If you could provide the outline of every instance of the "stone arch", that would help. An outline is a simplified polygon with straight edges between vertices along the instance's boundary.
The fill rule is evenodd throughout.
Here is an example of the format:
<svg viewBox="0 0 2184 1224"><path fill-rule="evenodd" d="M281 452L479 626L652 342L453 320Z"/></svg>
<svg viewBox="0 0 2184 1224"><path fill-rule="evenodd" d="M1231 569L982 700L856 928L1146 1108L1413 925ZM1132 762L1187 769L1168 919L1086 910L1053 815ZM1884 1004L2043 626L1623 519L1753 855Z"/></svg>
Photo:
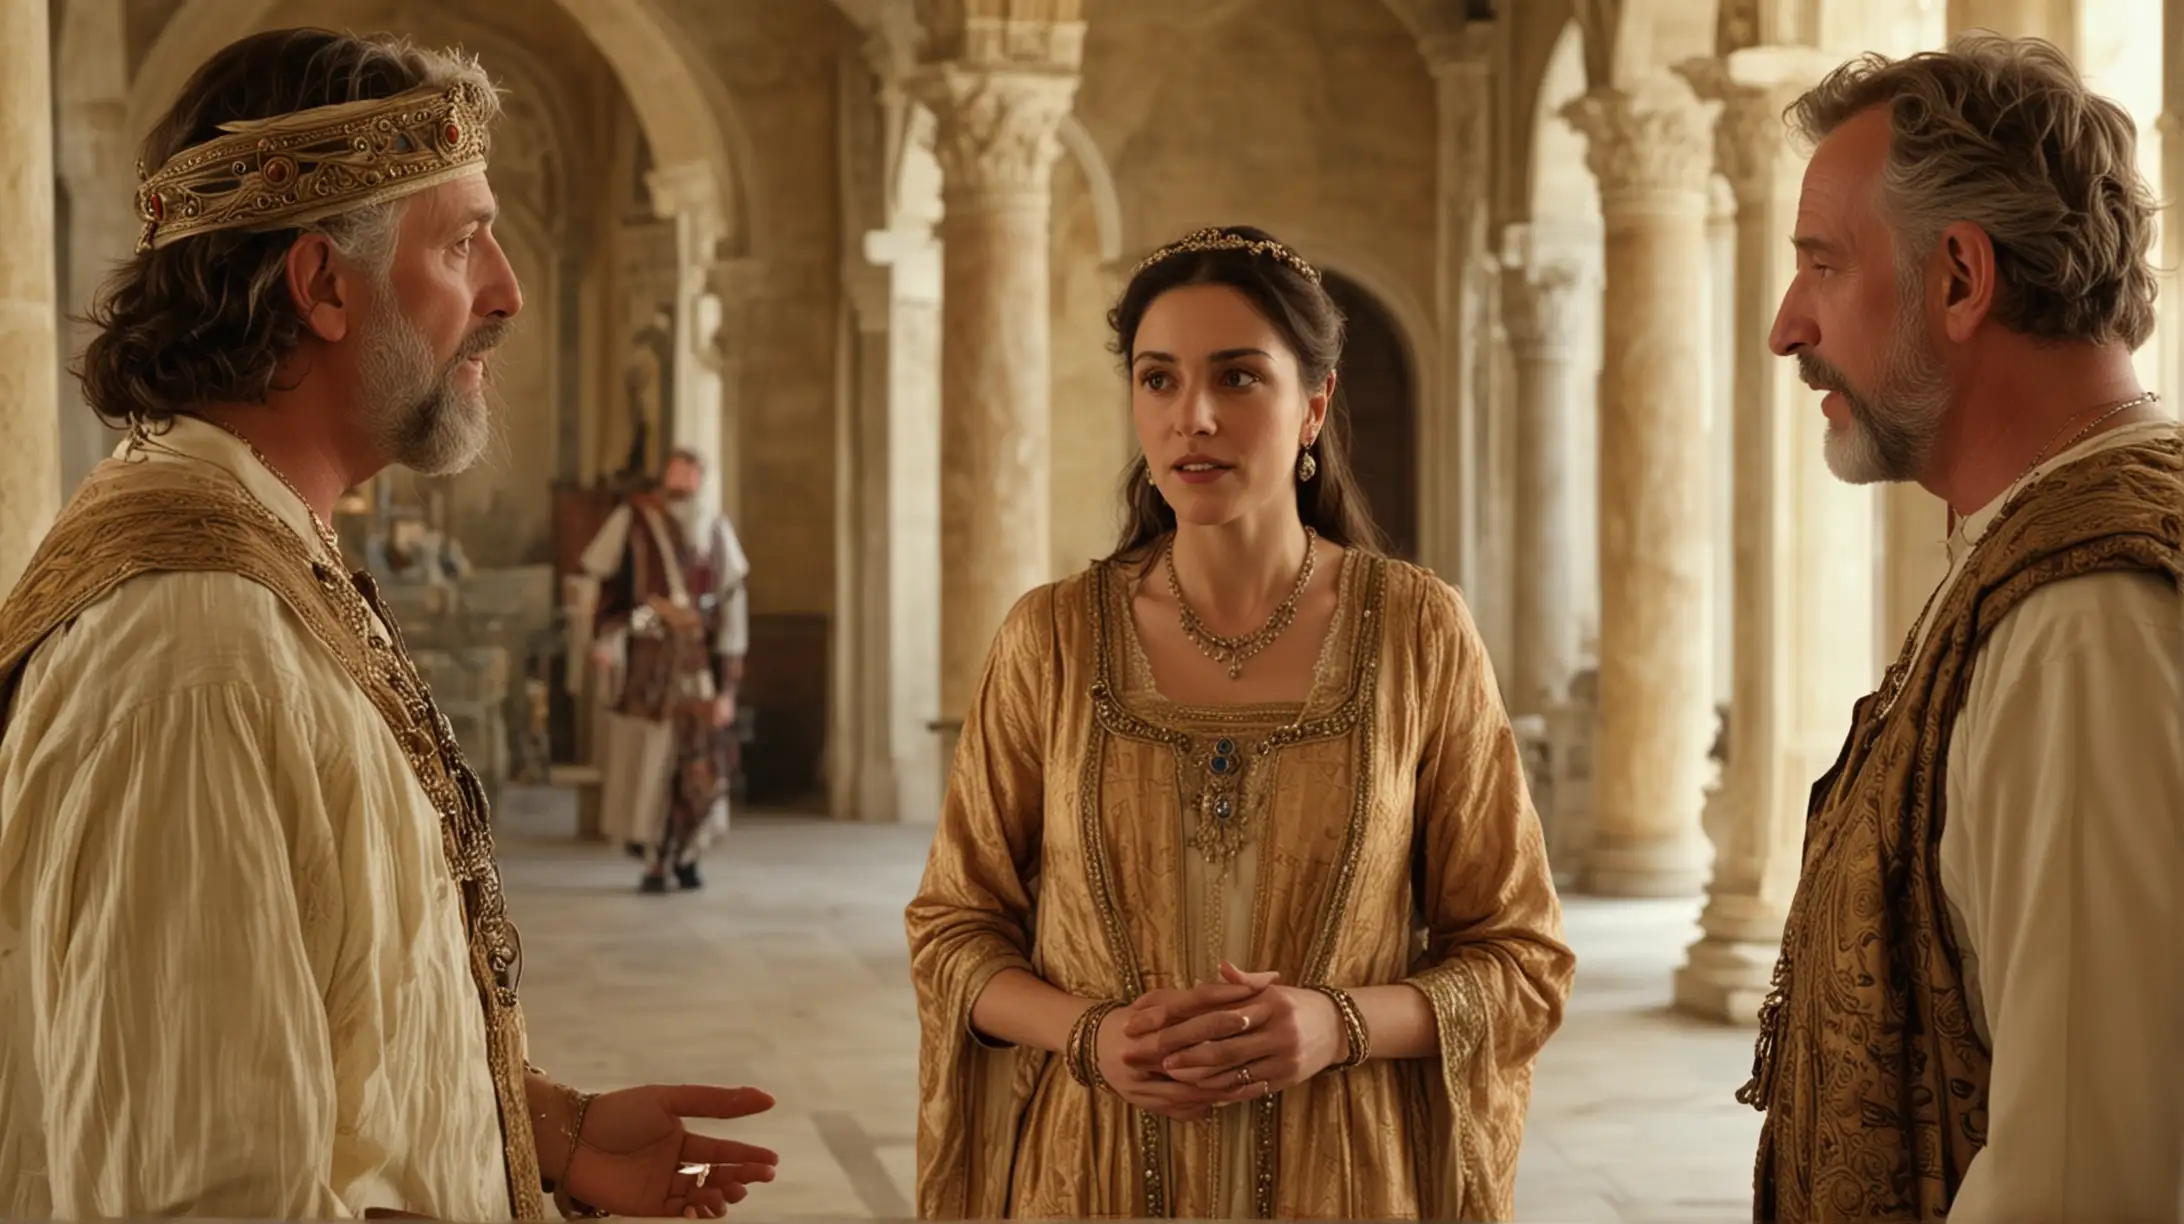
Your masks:
<svg viewBox="0 0 2184 1224"><path fill-rule="evenodd" d="M1390 315L1407 361L1422 386L1429 384L1428 359L1438 333L1435 312L1409 288L1401 275L1339 236L1326 235L1306 227L1267 224L1266 228L1293 243L1298 250L1307 254L1324 275L1331 272L1357 285Z"/></svg>
<svg viewBox="0 0 2184 1224"><path fill-rule="evenodd" d="M1418 461L1420 382L1416 361L1393 311L1372 292L1340 271L1325 269L1322 274L1326 290L1347 316L1347 337L1336 398L1345 418L1351 465L1378 524L1387 535L1391 554L1407 560L1417 561L1420 520L1420 487L1424 474Z"/></svg>
<svg viewBox="0 0 2184 1224"><path fill-rule="evenodd" d="M1595 88L1622 87L1667 71L1692 58L1712 56L1717 50L1722 10L1727 7L1734 22L1754 7L1749 0L1580 0L1572 6L1584 30L1584 62L1588 84Z"/></svg>
<svg viewBox="0 0 2184 1224"><path fill-rule="evenodd" d="M1542 238L1599 242L1600 206L1598 187L1586 159L1586 140L1560 115L1564 107L1587 90L1582 32L1574 21L1565 26L1546 65L1531 112L1531 155L1526 177L1530 187L1525 212Z"/></svg>
<svg viewBox="0 0 2184 1224"><path fill-rule="evenodd" d="M724 85L687 52L691 40L682 36L654 0L556 0L591 40L614 71L661 165L696 164L707 166L714 179L724 242L731 252L750 253L760 248L763 232L748 179L755 162L734 105ZM128 133L131 140L140 139L195 69L242 30L254 29L279 0L185 0L156 39L128 93Z"/></svg>
<svg viewBox="0 0 2184 1224"><path fill-rule="evenodd" d="M1103 263L1111 265L1121 258L1123 249L1122 212L1118 192L1105 156L1073 112L1062 120L1058 134L1063 149L1076 163L1091 203L1098 228L1100 255Z"/></svg>
<svg viewBox="0 0 2184 1224"><path fill-rule="evenodd" d="M1434 364L1438 331L1435 313L1405 287L1405 280L1389 268L1345 241L1301 228L1291 240L1313 260L1332 296L1338 284L1346 284L1354 294L1348 302L1338 296L1338 303L1349 309L1362 299L1392 338L1392 346L1384 351L1399 353L1409 388L1408 428L1410 440L1408 474L1394 483L1409 488L1410 560L1421 560L1416 550L1423 509L1418 492L1447 473L1446 460L1419 443L1422 413L1439 401L1442 372ZM1395 522L1382 517L1383 530L1394 528ZM1269 226L1275 232L1290 236L1284 230ZM1345 352L1344 363L1348 364L1352 355Z"/></svg>

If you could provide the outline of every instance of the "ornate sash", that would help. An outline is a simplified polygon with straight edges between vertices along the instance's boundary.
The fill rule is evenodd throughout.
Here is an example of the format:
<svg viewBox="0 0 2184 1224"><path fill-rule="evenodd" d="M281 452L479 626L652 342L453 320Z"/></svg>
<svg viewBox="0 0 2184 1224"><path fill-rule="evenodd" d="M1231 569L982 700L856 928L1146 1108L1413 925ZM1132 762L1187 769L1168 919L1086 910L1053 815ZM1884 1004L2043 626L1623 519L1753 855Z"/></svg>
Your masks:
<svg viewBox="0 0 2184 1224"><path fill-rule="evenodd" d="M369 577L343 574L314 557L294 532L228 474L212 465L109 459L96 469L64 510L0 612L0 735L25 663L40 642L130 579L159 571L235 573L272 591L334 657L380 712L441 817L443 848L450 873L460 886L473 979L479 992L488 1058L498 1102L511 1207L517 1219L546 1219L525 1088L525 1039L516 988L521 966L519 936L508 917L495 860L488 803L446 720L432 701ZM379 634L373 613L393 636Z"/></svg>
<svg viewBox="0 0 2184 1224"><path fill-rule="evenodd" d="M2142 571L2184 579L2184 434L2106 449L2049 473L1997 516L1967 569L1938 606L1926 645L1892 703L1880 692L1859 701L1841 758L1812 789L1799 885L1791 904L1772 990L1763 1008L1753 1078L1737 1098L1766 1112L1755 1172L1755 1218L1764 1221L1925 1220L1945 1217L1968 1165L1986 1143L1990 1055L1976 1034L1938 866L1950 742L1980 648L2006 614L2045 583L2102 571Z"/></svg>

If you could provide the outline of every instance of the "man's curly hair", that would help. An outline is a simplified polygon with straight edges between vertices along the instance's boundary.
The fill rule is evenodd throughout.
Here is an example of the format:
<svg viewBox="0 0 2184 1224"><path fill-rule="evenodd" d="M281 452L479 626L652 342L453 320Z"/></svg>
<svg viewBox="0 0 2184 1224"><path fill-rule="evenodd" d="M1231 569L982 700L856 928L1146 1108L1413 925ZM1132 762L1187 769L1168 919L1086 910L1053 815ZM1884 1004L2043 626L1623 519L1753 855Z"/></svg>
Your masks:
<svg viewBox="0 0 2184 1224"><path fill-rule="evenodd" d="M87 402L110 427L161 426L178 414L211 403L263 403L282 363L302 341L303 320L288 296L284 273L288 251L305 230L324 234L341 253L383 278L391 264L404 200L339 214L304 227L258 232L212 231L139 253L110 275L86 317L98 332L85 348L78 369ZM220 125L277 116L322 106L391 97L422 86L480 85L489 124L498 119L498 95L473 57L425 49L390 35L357 36L316 29L283 29L252 35L223 49L194 74L142 147L142 165L152 171L179 151L222 135Z"/></svg>
<svg viewBox="0 0 2184 1224"><path fill-rule="evenodd" d="M2154 332L2157 277L2148 255L2155 236L2156 199L2137 167L2135 124L2123 107L2090 91L2065 54L2046 41L1973 33L1956 37L1946 49L1893 60L1871 53L1843 65L1790 107L1785 119L1792 130L1815 142L1870 108L1886 106L1893 134L1882 186L1883 208L1894 229L1898 260L1915 265L1929 254L1947 225L1969 221L1986 232L1996 252L1997 320L2021 335L2138 347Z"/></svg>

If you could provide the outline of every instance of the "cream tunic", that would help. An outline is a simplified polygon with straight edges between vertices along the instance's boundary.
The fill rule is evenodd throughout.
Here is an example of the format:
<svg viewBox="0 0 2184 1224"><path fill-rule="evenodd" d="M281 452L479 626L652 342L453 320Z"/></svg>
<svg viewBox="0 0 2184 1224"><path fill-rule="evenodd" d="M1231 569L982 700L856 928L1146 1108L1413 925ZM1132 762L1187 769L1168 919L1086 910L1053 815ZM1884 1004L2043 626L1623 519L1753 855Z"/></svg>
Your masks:
<svg viewBox="0 0 2184 1224"><path fill-rule="evenodd" d="M443 857L439 816L374 705L270 591L228 573L173 573L135 578L47 640L29 659L0 747L0 1218L202 1215L236 1218L335 1218L383 1207L454 1219L507 1219L511 1214L496 1101L458 895ZM241 443L211 426L184 419L156 444L228 469L318 552L307 510Z"/></svg>
<svg viewBox="0 0 2184 1224"><path fill-rule="evenodd" d="M2041 586L2000 622L1978 656L1950 743L1940 867L1964 964L1973 1019L1992 1054L1987 1146L1970 1164L1949 1215L1953 1222L2175 1221L2184 1207L2184 819L2184 596L2160 576L2115 571ZM2005 500L2001 497L1960 523L1942 598ZM2163 421L2101 434L2043 465L2042 472L2094 452L2177 428Z"/></svg>

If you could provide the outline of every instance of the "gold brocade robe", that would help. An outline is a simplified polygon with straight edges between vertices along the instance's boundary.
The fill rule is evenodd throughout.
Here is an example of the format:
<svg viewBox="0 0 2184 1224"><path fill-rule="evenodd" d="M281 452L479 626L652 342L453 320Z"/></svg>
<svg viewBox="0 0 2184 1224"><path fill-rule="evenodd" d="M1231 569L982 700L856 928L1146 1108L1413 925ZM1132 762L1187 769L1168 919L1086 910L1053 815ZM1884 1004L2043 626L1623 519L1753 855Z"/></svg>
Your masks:
<svg viewBox="0 0 2184 1224"><path fill-rule="evenodd" d="M1940 1219L1947 1214L1970 1163L1986 1144L1991 1056L1974 1026L1961 952L1948 916L1940 862L1951 737L1982 645L2010 611L2043 584L2098 572L2141 571L2184 583L2184 439L2173 433L2153 441L2118 445L2053 470L2002 509L1936 611L1924 644L1906 642L1905 678L1891 703L1888 686L1858 702L1842 756L1812 790L1799 885L1788 916L1773 989L1763 1008L1754 1079L1738 1096L1766 1112L1756 1166L1756 1219L1806 1222Z"/></svg>
<svg viewBox="0 0 2184 1224"><path fill-rule="evenodd" d="M1482 642L1456 592L1419 568L1351 551L1343 560L1337 611L1304 705L1186 708L1159 699L1136 641L1127 571L1108 563L1024 597L999 633L964 726L928 870L906 917L922 1028L917 1211L925 1218L1261 1215L1282 1218L1508 1218L1534 1059L1559 1022L1574 966L1512 732ZM1431 1001L1440 1039L1437 1059L1369 1062L1189 1125L1134 1111L1113 1093L1078 1087L1057 1055L993 1045L972 1033L971 1006L997 971L1017 966L1082 999L1121 998L1204 980L1224 953L1248 970L1279 970L1289 985L1414 983Z"/></svg>
<svg viewBox="0 0 2184 1224"><path fill-rule="evenodd" d="M504 906L485 797L454 739L452 729L431 701L369 579L343 573L313 555L293 529L220 464L183 457L155 462L135 453L100 464L65 508L0 611L0 733L22 676L36 648L132 579L161 573L234 574L269 591L357 686L383 719L437 813L445 866L459 893L477 1020L498 1108L509 1208L517 1219L547 1219L525 1091L524 1031L515 989L521 951ZM125 1112L98 1123L101 1136L116 1141L116 1158L144 1155L128 1146L188 1118L134 1118ZM330 1006L355 984L337 979L322 984ZM299 1152L290 1162L304 1167L323 1154ZM146 1086L151 1099L134 1107L156 1109L158 1085ZM17 812L18 822L39 820L38 812ZM326 1051L305 1049L299 1058L326 1057ZM341 785L335 773L318 784ZM325 1069L306 1063L297 1074Z"/></svg>

